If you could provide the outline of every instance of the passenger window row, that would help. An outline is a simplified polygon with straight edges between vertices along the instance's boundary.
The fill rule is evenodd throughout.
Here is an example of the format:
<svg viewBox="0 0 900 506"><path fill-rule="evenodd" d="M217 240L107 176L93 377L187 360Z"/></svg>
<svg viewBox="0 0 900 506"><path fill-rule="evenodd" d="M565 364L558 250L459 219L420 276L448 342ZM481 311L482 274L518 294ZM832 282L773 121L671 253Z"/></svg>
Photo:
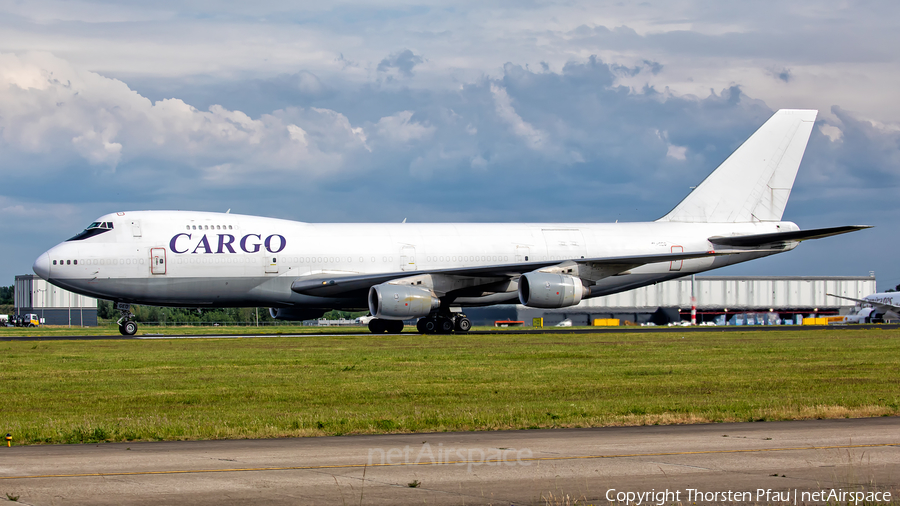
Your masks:
<svg viewBox="0 0 900 506"><path fill-rule="evenodd" d="M136 258L134 259L128 258L126 259L94 259L82 260L82 265L119 265L120 263L124 265L143 265L145 260ZM79 260L53 260L51 264L55 266L70 265L79 265Z"/></svg>
<svg viewBox="0 0 900 506"><path fill-rule="evenodd" d="M186 225L186 230L232 230L233 227L230 225Z"/></svg>

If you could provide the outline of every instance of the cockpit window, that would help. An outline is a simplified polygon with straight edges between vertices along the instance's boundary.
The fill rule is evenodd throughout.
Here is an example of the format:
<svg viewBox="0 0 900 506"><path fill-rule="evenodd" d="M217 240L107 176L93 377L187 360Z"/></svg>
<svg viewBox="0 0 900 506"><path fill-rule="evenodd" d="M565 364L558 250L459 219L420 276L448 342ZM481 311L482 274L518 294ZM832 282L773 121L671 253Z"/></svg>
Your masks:
<svg viewBox="0 0 900 506"><path fill-rule="evenodd" d="M70 241L74 241L83 240L109 231L113 229L113 222L93 222L83 231L77 235L67 240Z"/></svg>

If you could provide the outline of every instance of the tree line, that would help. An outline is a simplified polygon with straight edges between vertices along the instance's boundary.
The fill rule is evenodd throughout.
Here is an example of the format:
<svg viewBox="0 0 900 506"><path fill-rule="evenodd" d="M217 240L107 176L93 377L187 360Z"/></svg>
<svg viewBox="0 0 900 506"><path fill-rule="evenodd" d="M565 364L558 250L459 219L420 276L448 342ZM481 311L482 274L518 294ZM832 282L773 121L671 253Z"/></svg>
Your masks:
<svg viewBox="0 0 900 506"><path fill-rule="evenodd" d="M135 320L140 323L175 324L183 323L192 324L210 324L217 323L225 325L249 325L258 323L268 325L290 323L274 320L270 315L267 307L255 308L182 308L133 305L131 309L135 316ZM120 315L111 301L98 300L98 319L117 321ZM324 314L323 319L349 319L368 314L368 312L351 312L334 310Z"/></svg>
<svg viewBox="0 0 900 506"><path fill-rule="evenodd" d="M205 308L177 308L133 305L132 310L137 321L141 323L172 324L182 323L195 324L210 324L217 323L227 325L246 325L259 323L269 325L283 322L274 320L270 315L267 307L253 308L219 308L215 309ZM121 314L115 309L113 301L98 300L98 319L117 321ZM368 314L368 312L353 312L332 310L326 313L323 318L331 320L342 319L351 319ZM14 297L15 285L0 286L0 306L14 305Z"/></svg>
<svg viewBox="0 0 900 506"><path fill-rule="evenodd" d="M14 284L9 286L0 286L0 305L14 305Z"/></svg>

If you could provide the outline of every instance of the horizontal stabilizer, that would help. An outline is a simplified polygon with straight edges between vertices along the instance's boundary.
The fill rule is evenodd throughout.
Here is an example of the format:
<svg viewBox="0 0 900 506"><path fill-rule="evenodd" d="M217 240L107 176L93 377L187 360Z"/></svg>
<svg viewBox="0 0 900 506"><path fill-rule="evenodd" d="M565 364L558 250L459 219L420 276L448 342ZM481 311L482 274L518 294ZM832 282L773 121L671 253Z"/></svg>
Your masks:
<svg viewBox="0 0 900 506"><path fill-rule="evenodd" d="M716 246L746 247L759 247L771 244L793 241L801 241L822 238L846 233L864 229L871 228L871 226L843 226L838 227L793 231L751 235L729 236L715 236L707 239Z"/></svg>

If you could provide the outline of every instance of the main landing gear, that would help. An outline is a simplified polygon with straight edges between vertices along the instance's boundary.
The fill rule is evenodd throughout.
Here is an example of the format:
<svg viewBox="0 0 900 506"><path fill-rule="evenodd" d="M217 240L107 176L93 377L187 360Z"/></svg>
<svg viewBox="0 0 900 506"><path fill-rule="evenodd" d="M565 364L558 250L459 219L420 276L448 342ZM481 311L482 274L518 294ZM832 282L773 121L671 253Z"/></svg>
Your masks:
<svg viewBox="0 0 900 506"><path fill-rule="evenodd" d="M124 303L117 303L116 307L120 312L121 316L117 323L121 334L127 336L131 336L135 335L138 329L138 325L134 320L134 315L130 310L130 304Z"/></svg>
<svg viewBox="0 0 900 506"><path fill-rule="evenodd" d="M426 333L431 334L435 333L444 334L448 334L454 331L463 333L469 331L471 327L471 321L467 318L465 314L459 313L453 314L448 312L446 313L432 313L425 317L419 319L416 325L418 331L424 334Z"/></svg>
<svg viewBox="0 0 900 506"><path fill-rule="evenodd" d="M418 320L416 326L418 332L424 334L448 334L454 331L460 333L468 332L471 328L471 321L467 318L465 314L459 313L433 313ZM385 333L395 334L402 332L404 325L403 320L372 319L368 324L369 331L376 334Z"/></svg>

